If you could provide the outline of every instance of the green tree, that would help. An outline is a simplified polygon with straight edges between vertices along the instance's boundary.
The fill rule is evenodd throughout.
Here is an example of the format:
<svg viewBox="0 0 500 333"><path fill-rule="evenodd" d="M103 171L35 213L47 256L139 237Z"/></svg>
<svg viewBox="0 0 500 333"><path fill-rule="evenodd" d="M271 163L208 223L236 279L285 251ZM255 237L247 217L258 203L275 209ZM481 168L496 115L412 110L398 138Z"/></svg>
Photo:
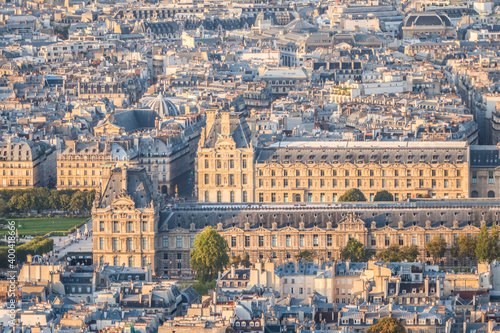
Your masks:
<svg viewBox="0 0 500 333"><path fill-rule="evenodd" d="M69 209L72 211L78 211L86 209L86 196L83 192L79 191L76 191L72 196L69 205Z"/></svg>
<svg viewBox="0 0 500 333"><path fill-rule="evenodd" d="M338 201L343 202L353 202L366 201L366 199L364 195L359 189L354 188L348 190L341 196L340 196Z"/></svg>
<svg viewBox="0 0 500 333"><path fill-rule="evenodd" d="M382 319L376 323L378 324L373 325L368 329L368 333L406 333L406 329L405 328L397 318L391 317L386 317Z"/></svg>
<svg viewBox="0 0 500 333"><path fill-rule="evenodd" d="M307 262L312 262L314 259L314 255L311 251L305 250L303 251L301 251L296 257L296 258L301 259Z"/></svg>
<svg viewBox="0 0 500 333"><path fill-rule="evenodd" d="M388 248L377 253L377 258L386 262L400 262L405 260L409 262L414 262L417 258L419 254L418 247L414 245L410 246L404 246L400 247L400 246L396 244L391 244Z"/></svg>
<svg viewBox="0 0 500 333"><path fill-rule="evenodd" d="M376 256L378 259L387 262L399 262L401 257L400 255L401 253L399 245L395 244L392 244L386 249L378 252Z"/></svg>
<svg viewBox="0 0 500 333"><path fill-rule="evenodd" d="M381 191L380 191L375 194L374 201L394 201L394 199L393 195L389 192L385 190Z"/></svg>
<svg viewBox="0 0 500 333"><path fill-rule="evenodd" d="M474 237L468 236L464 234L460 234L457 238L455 243L451 250L452 257L459 261L460 265L463 265L463 262L466 261L468 262L476 257L476 240Z"/></svg>
<svg viewBox="0 0 500 333"><path fill-rule="evenodd" d="M194 242L194 247L191 251L191 266L196 272L196 276L199 281L203 283L216 279L219 272L222 272L229 262L229 258L227 253L229 249L227 242L216 230L208 226L203 232L197 235Z"/></svg>
<svg viewBox="0 0 500 333"><path fill-rule="evenodd" d="M493 223L492 227L491 228L491 236L489 242L490 248L489 255L490 253L489 260L490 262L498 258L500 254L499 243L499 234L498 229L496 223Z"/></svg>
<svg viewBox="0 0 500 333"><path fill-rule="evenodd" d="M446 249L446 241L442 238L438 236L437 236L427 243L426 244L426 249L432 257L433 258L433 262L436 263L438 259L442 257L445 253Z"/></svg>
<svg viewBox="0 0 500 333"><path fill-rule="evenodd" d="M484 262L489 260L489 253L490 247L489 236L488 231L486 225L482 224L480 231L476 239L476 247L475 251L476 257L479 262Z"/></svg>
<svg viewBox="0 0 500 333"><path fill-rule="evenodd" d="M345 261L349 260L353 262L366 262L371 257L372 253L364 247L362 243L354 239L350 239L346 245L341 251L341 259Z"/></svg>

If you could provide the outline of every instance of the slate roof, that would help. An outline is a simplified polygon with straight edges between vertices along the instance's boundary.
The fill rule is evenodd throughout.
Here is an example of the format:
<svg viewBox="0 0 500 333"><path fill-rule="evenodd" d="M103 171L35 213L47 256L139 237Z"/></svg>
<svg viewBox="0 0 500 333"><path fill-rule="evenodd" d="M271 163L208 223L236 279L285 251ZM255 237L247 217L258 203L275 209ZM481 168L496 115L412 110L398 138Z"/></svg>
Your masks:
<svg viewBox="0 0 500 333"><path fill-rule="evenodd" d="M159 117L158 112L147 109L133 109L131 110L127 110L112 114L109 118L109 122L118 126L123 127L126 132L132 132L144 129L155 128L155 120Z"/></svg>
<svg viewBox="0 0 500 333"><path fill-rule="evenodd" d="M230 132L232 133L231 137L232 137L236 144L236 148L249 148L251 140L251 132L248 124L242 114L230 114ZM221 133L221 119L219 114L216 118L212 127L207 137L204 148L214 148L220 133Z"/></svg>
<svg viewBox="0 0 500 333"><path fill-rule="evenodd" d="M500 161L498 157L499 153L499 148L495 145L487 145L483 146L470 146L470 164L471 168L488 167L488 168L500 166Z"/></svg>
<svg viewBox="0 0 500 333"><path fill-rule="evenodd" d="M151 181L146 172L145 168L128 168L126 171L126 179L123 180L122 173L122 168L116 168L111 171L111 177L105 186L105 190L101 198L99 208L105 208L111 205L111 204L118 196L122 194L122 180L127 182L125 194L129 195L133 200L135 204L135 208L146 208L153 200L153 188Z"/></svg>
<svg viewBox="0 0 500 333"><path fill-rule="evenodd" d="M409 164L426 163L424 164L462 163L467 161L467 147L461 143L456 144L452 143L433 143L429 145L419 142L414 143L410 142L405 143L397 142L362 144L355 144L344 142L281 142L262 149L258 152L256 163L278 163L283 164L292 163L322 163L333 164L352 163L357 165L370 163L383 164L396 163Z"/></svg>

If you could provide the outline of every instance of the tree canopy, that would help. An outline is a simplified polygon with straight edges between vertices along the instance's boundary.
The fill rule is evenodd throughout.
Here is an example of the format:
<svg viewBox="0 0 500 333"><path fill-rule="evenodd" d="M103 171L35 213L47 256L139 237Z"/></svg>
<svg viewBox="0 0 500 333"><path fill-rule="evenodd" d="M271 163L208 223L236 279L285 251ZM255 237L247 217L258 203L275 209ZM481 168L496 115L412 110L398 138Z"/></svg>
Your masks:
<svg viewBox="0 0 500 333"><path fill-rule="evenodd" d="M452 257L458 260L461 264L465 261L470 261L476 257L476 241L475 237L464 235L466 234L460 234L457 238L455 243L451 250Z"/></svg>
<svg viewBox="0 0 500 333"><path fill-rule="evenodd" d="M442 238L438 236L426 243L426 249L432 257L435 264L439 258L440 258L444 256L446 249L446 241Z"/></svg>
<svg viewBox="0 0 500 333"><path fill-rule="evenodd" d="M246 254L242 257L239 255L230 257L229 264L230 266L234 265L236 267L238 267L240 265L241 265L247 268L251 266L251 263L247 254Z"/></svg>
<svg viewBox="0 0 500 333"><path fill-rule="evenodd" d="M400 247L400 246L396 244L391 244L388 248L377 253L377 258L386 262L400 262L405 260L409 262L414 262L417 258L419 254L418 248L416 245L408 246L404 246Z"/></svg>
<svg viewBox="0 0 500 333"><path fill-rule="evenodd" d="M406 329L405 328L397 318L391 317L385 317L387 318L382 318L379 322L374 325L373 325L368 329L368 333L406 333Z"/></svg>
<svg viewBox="0 0 500 333"><path fill-rule="evenodd" d="M194 246L190 253L191 257L191 266L196 272L196 276L199 281L203 283L216 279L219 272L222 272L229 262L229 258L227 252L229 249L227 242L216 230L211 227L207 227L204 231L197 235L194 241Z"/></svg>
<svg viewBox="0 0 500 333"><path fill-rule="evenodd" d="M393 195L389 192L385 190L384 190L376 193L374 197L374 201L394 201L394 199Z"/></svg>
<svg viewBox="0 0 500 333"><path fill-rule="evenodd" d="M487 226L483 224L478 235L476 239L476 243L475 254L478 261L483 262L490 262L499 257L500 253L499 244L498 246L499 238L498 229L495 223L491 228L491 236L488 231Z"/></svg>
<svg viewBox="0 0 500 333"><path fill-rule="evenodd" d="M301 259L308 262L312 262L314 259L314 255L311 251L305 250L303 251L301 251L296 257L296 258Z"/></svg>
<svg viewBox="0 0 500 333"><path fill-rule="evenodd" d="M366 199L364 195L359 189L354 188L348 190L342 195L340 196L338 201L343 202L353 202L366 201Z"/></svg>
<svg viewBox="0 0 500 333"><path fill-rule="evenodd" d="M340 254L341 255L341 259L345 261L349 260L353 262L367 262L372 255L371 251L367 250L362 243L354 239L350 239L346 245L342 250Z"/></svg>
<svg viewBox="0 0 500 333"><path fill-rule="evenodd" d="M92 204L94 200L95 194L94 190L85 192L77 190L59 190L43 188L30 188L32 189L4 190L0 190L0 215L7 213L19 213L28 212L34 210L38 211L45 210L78 211L88 211L92 208Z"/></svg>

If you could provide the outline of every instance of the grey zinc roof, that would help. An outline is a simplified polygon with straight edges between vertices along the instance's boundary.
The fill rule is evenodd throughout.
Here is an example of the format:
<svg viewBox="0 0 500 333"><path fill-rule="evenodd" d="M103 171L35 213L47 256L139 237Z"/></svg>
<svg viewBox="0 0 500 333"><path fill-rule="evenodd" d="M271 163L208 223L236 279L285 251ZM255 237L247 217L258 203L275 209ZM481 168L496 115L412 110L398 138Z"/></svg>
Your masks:
<svg viewBox="0 0 500 333"><path fill-rule="evenodd" d="M464 146L452 146L454 145L428 147L415 145L404 147L397 144L371 147L367 146L354 147L344 146L341 143L335 144L325 142L324 146L312 143L305 143L301 146L297 144L293 146L289 145L282 147L274 145L268 148L262 148L257 156L256 163L268 163L273 162L282 164L293 163L317 163L340 164L344 163L363 164L373 163L380 164L398 163L405 164L414 164L423 163L427 164L458 163L467 161L467 148Z"/></svg>
<svg viewBox="0 0 500 333"><path fill-rule="evenodd" d="M500 162L498 158L499 150L497 146L470 146L470 164L472 168L477 167L496 167L500 166Z"/></svg>
<svg viewBox="0 0 500 333"><path fill-rule="evenodd" d="M245 120L240 114L230 114L230 128L231 136L236 144L236 148L248 148L251 141L251 132L247 122ZM219 115L215 121L206 139L205 148L213 148L221 132L221 120Z"/></svg>
<svg viewBox="0 0 500 333"><path fill-rule="evenodd" d="M155 121L158 116L157 112L147 109L135 109L131 110L128 110L116 113L110 116L109 121L114 124L120 127L123 127L126 132L132 132L144 129L155 128Z"/></svg>
<svg viewBox="0 0 500 333"><path fill-rule="evenodd" d="M126 186L126 194L132 197L136 208L146 208L151 202L153 198L152 185L144 167L140 169L132 168L127 169ZM106 185L104 193L102 196L99 207L102 208L108 207L122 192L122 183L123 179L122 174L122 168L117 168L111 171L111 177Z"/></svg>

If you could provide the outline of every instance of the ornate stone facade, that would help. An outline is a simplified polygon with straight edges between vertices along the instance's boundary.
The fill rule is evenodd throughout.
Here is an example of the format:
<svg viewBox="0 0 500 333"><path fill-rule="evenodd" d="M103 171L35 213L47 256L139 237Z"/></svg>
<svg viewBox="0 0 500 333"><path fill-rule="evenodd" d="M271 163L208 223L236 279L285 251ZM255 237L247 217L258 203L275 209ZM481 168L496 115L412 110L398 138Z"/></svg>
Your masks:
<svg viewBox="0 0 500 333"><path fill-rule="evenodd" d="M158 248L159 257L165 266L164 274L185 276L192 274L189 264L189 253L195 236L209 225L218 229L227 241L230 248L230 255L241 255L248 254L252 262L270 259L279 263L293 258L303 250L310 250L317 256L324 259L338 259L342 249L350 238L355 238L364 244L368 249L379 251L392 244L407 245L418 245L420 252L419 261L432 261L425 249L425 243L436 237L443 237L448 243L446 256L440 259L440 263L450 266L456 264L449 253L455 239L462 233L476 235L484 222L489 228L495 222L500 220L500 204L496 201L481 201L471 200L443 202L422 200L408 203L376 204L303 204L299 206L291 204L274 204L216 205L202 204L181 205L173 211L164 212L159 230L160 240L167 238L163 245Z"/></svg>
<svg viewBox="0 0 500 333"><path fill-rule="evenodd" d="M124 166L116 169L104 168L100 186L101 190L97 192L92 212L93 226L93 260L96 265L102 265L106 263L113 266L144 267L150 265L153 272L157 266L157 260L156 255L159 215L159 206L156 199L157 194L144 168L140 169L128 168Z"/></svg>
<svg viewBox="0 0 500 333"><path fill-rule="evenodd" d="M210 109L206 111L207 117L207 126L202 132L198 147L197 166L198 195L201 202L254 202L254 162L254 151L251 140L250 129L246 121L241 115L228 112L220 112L216 109Z"/></svg>

